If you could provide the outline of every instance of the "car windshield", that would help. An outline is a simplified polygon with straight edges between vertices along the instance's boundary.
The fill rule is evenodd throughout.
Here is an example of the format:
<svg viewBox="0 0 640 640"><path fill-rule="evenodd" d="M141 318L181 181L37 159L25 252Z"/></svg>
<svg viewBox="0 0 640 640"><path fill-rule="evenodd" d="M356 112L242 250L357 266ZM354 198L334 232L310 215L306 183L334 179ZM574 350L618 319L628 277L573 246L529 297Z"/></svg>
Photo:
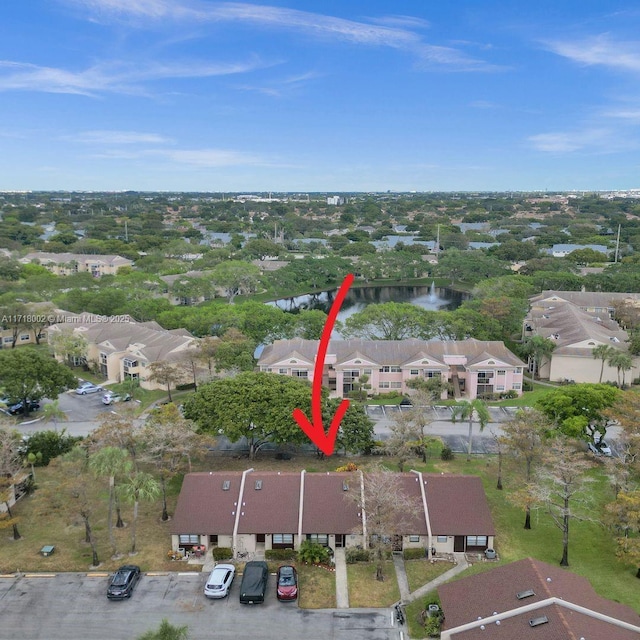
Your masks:
<svg viewBox="0 0 640 640"><path fill-rule="evenodd" d="M293 572L291 569L281 570L279 585L282 586L291 586L295 585L295 581Z"/></svg>
<svg viewBox="0 0 640 640"><path fill-rule="evenodd" d="M128 572L119 572L114 576L113 583L112 581L113 586L125 586L127 583L128 578L129 574Z"/></svg>

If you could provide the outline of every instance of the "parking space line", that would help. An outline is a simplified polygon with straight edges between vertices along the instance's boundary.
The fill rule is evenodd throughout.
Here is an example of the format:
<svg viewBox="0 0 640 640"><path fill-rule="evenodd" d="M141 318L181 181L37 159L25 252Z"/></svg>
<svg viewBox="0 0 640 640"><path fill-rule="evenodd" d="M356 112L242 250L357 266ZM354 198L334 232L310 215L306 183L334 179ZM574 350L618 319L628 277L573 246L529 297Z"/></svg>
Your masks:
<svg viewBox="0 0 640 640"><path fill-rule="evenodd" d="M87 573L86 576L91 578L93 577L97 578L108 577L110 574L107 572L95 572L93 573Z"/></svg>
<svg viewBox="0 0 640 640"><path fill-rule="evenodd" d="M18 574L0 574L0 578L14 578L18 577Z"/></svg>
<svg viewBox="0 0 640 640"><path fill-rule="evenodd" d="M23 575L24 578L54 578L58 575L54 573L28 573Z"/></svg>

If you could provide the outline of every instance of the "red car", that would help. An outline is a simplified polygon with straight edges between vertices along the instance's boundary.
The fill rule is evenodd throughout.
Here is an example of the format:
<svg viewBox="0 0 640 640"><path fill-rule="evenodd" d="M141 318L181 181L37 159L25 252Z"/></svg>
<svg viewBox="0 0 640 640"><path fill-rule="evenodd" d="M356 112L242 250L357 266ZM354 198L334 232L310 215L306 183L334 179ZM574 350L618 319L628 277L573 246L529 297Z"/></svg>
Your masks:
<svg viewBox="0 0 640 640"><path fill-rule="evenodd" d="M292 601L297 599L298 593L298 585L296 569L293 566L285 565L279 567L277 573L277 598L281 601Z"/></svg>

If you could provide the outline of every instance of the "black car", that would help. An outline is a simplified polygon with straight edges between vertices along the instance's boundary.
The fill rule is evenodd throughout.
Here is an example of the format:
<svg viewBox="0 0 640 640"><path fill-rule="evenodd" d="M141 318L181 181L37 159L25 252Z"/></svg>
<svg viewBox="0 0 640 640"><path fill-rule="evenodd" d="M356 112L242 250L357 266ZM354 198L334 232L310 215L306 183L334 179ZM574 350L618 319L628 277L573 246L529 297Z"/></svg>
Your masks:
<svg viewBox="0 0 640 640"><path fill-rule="evenodd" d="M135 565L123 565L112 575L107 591L107 597L110 599L120 599L129 598L141 574L141 568Z"/></svg>
<svg viewBox="0 0 640 640"><path fill-rule="evenodd" d="M18 402L9 406L8 407L8 412L13 415L23 414L25 410L23 401ZM28 410L31 412L39 409L40 405L38 402L29 400L28 403Z"/></svg>
<svg viewBox="0 0 640 640"><path fill-rule="evenodd" d="M264 602L269 572L267 563L263 561L251 561L246 563L243 574L240 590L240 604L255 604Z"/></svg>

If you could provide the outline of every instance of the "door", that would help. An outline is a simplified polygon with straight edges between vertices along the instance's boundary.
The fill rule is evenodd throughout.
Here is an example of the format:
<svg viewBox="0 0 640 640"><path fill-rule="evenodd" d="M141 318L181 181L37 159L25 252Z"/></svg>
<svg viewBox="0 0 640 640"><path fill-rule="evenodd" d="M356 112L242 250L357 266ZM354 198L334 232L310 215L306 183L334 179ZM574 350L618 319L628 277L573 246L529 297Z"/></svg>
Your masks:
<svg viewBox="0 0 640 640"><path fill-rule="evenodd" d="M335 537L335 546L336 548L340 548L344 547L345 543L345 538L344 534L336 534Z"/></svg>
<svg viewBox="0 0 640 640"><path fill-rule="evenodd" d="M464 536L455 536L454 539L454 552L464 552L465 550L465 540Z"/></svg>

